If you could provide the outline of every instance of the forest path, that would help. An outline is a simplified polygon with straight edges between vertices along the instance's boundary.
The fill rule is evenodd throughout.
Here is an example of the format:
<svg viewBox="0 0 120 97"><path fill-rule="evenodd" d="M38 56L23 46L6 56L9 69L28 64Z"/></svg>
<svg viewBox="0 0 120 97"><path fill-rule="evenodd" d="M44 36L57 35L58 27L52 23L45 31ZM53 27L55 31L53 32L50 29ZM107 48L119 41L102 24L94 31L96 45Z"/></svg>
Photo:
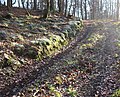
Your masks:
<svg viewBox="0 0 120 97"><path fill-rule="evenodd" d="M102 32L104 35L104 37L102 41L100 42L102 43L98 43L100 46L100 50L99 50L96 52L95 53L96 56L98 52L98 56L96 57L97 63L93 68L93 69L91 73L93 77L90 78L89 82L91 89L89 94L87 95L85 96L89 96L88 95L94 97L94 96L101 97L109 97L113 92L113 90L120 89L120 62L119 64L120 59L119 54L120 56L120 50L118 46L118 42L120 38L120 33L118 30L117 32L117 27L115 26L113 22L108 22L103 24L103 29L100 31L98 30L100 34L102 30Z"/></svg>
<svg viewBox="0 0 120 97"><path fill-rule="evenodd" d="M43 68L42 72L38 73L36 79L25 86L18 91L17 91L17 87L10 91L15 93L12 94L16 93L13 91L19 92L14 95L15 97L19 95L21 97L55 97L53 96L60 97L109 97L116 89L120 89L120 47L119 43L120 39L120 34L116 25L115 22L93 22L92 25L87 26L85 31L86 33L83 38L77 37L75 42L71 43L71 46L67 50L56 57L51 59L47 64L50 64Z"/></svg>
<svg viewBox="0 0 120 97"><path fill-rule="evenodd" d="M19 94L19 95L24 96L33 95L37 97L46 97L50 96L51 97L55 96L57 97L61 97L61 95L64 97L110 97L110 96L116 89L120 89L120 56L120 49L118 45L119 45L120 34L115 23L116 22L101 22L97 23L94 23L98 25L96 26L87 27L89 33L87 37L82 41L81 41L70 51L66 54L66 53L62 56L53 62L54 65L50 67L48 71L46 71L48 76L46 76L46 79L41 79L40 80L41 76L38 77L35 82Z"/></svg>

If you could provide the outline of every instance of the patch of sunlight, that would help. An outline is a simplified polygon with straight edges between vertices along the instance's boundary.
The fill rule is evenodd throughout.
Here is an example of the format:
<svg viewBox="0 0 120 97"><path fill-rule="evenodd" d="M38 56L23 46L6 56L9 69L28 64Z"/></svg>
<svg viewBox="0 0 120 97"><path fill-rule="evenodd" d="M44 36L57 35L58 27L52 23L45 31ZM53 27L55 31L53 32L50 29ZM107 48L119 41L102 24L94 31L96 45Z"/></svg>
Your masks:
<svg viewBox="0 0 120 97"><path fill-rule="evenodd" d="M94 34L87 40L92 42L95 43L98 41L98 40L103 38L103 35L98 34Z"/></svg>
<svg viewBox="0 0 120 97"><path fill-rule="evenodd" d="M82 49L93 48L96 44L96 43L104 38L104 36L100 34L92 34L88 39L86 43L82 44L80 47L81 51Z"/></svg>
<svg viewBox="0 0 120 97"><path fill-rule="evenodd" d="M120 57L119 56L117 53L113 56L116 58Z"/></svg>
<svg viewBox="0 0 120 97"><path fill-rule="evenodd" d="M69 60L71 59L67 60L66 58L65 63L65 65L69 65L78 63L78 60Z"/></svg>
<svg viewBox="0 0 120 97"><path fill-rule="evenodd" d="M62 93L55 88L54 85L48 84L47 87L48 85L49 93L54 95L56 97L62 97Z"/></svg>
<svg viewBox="0 0 120 97"><path fill-rule="evenodd" d="M120 97L120 89L117 90L113 93L111 97Z"/></svg>
<svg viewBox="0 0 120 97"><path fill-rule="evenodd" d="M82 44L84 45L80 46L80 49L85 49L94 47L93 46L93 44L92 43L88 43L86 44Z"/></svg>
<svg viewBox="0 0 120 97"><path fill-rule="evenodd" d="M77 95L77 91L71 86L70 85L66 91L67 91L67 92L70 96L71 97L76 97Z"/></svg>
<svg viewBox="0 0 120 97"><path fill-rule="evenodd" d="M117 43L117 46L120 47L120 43Z"/></svg>
<svg viewBox="0 0 120 97"><path fill-rule="evenodd" d="M115 44L119 49L120 47L120 40L117 40L115 43Z"/></svg>
<svg viewBox="0 0 120 97"><path fill-rule="evenodd" d="M67 61L68 64L71 65L69 64L74 64L78 62L77 60L73 61L69 61L71 60Z"/></svg>
<svg viewBox="0 0 120 97"><path fill-rule="evenodd" d="M117 26L118 25L120 24L120 21L115 22L113 24Z"/></svg>

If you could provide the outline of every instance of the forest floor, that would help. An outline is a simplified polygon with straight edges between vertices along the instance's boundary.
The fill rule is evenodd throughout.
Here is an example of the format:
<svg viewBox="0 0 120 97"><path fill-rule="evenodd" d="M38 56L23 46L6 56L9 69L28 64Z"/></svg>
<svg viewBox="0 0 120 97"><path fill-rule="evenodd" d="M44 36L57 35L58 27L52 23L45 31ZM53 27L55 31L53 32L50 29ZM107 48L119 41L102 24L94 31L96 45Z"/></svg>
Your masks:
<svg viewBox="0 0 120 97"><path fill-rule="evenodd" d="M9 76L12 77L12 82L11 82L11 78L5 78L6 76L7 75L3 76L3 71L1 74L2 69L0 72L0 88L1 88L0 93L0 97L34 97L109 97L113 94L113 97L120 97L120 22L116 21L112 21L108 20L104 21L91 21L87 20L89 21L84 21L84 27L82 31L83 32L82 34L78 34L68 45L63 48L66 50L63 50L57 54L53 55L52 57L46 58L42 61L40 62L38 61L28 65L22 67L17 74ZM15 29L9 26L6 27L2 25L0 29L1 30L10 29L15 30ZM24 28L21 22L20 21L20 25L15 26L17 27L20 26ZM6 79L7 81L8 79L7 83L12 83L11 85L6 85ZM46 29L48 30L52 30L54 29L50 27ZM18 80L22 78L23 76L25 79L20 81ZM33 72L28 75L28 71L32 71ZM66 19L62 19L63 23ZM35 22L39 23L41 23L36 21L32 20ZM25 30L18 29L18 30L23 31ZM47 27L52 24L47 24L48 25ZM25 60L29 61L31 60L27 59ZM117 91L117 92L115 96L115 91ZM42 21L43 23L47 21ZM0 45L2 45L3 40ZM7 21L6 25L9 22ZM17 42L20 40L16 40ZM34 66L38 66L37 68ZM33 71L30 69L34 69Z"/></svg>
<svg viewBox="0 0 120 97"><path fill-rule="evenodd" d="M36 97L54 97L52 96L61 97L109 97L118 89L120 89L120 49L119 44L120 40L120 34L117 30L115 22L101 22L99 25L95 26L87 26L86 28L89 33L82 41L77 42L77 43L70 51L64 52L64 54L59 56L57 59L52 60L53 65L48 68L44 70L43 75L39 75L36 79L36 80L31 83L23 90L18 93L18 95L28 97L32 95ZM115 97L120 97L119 92L118 95L113 96Z"/></svg>

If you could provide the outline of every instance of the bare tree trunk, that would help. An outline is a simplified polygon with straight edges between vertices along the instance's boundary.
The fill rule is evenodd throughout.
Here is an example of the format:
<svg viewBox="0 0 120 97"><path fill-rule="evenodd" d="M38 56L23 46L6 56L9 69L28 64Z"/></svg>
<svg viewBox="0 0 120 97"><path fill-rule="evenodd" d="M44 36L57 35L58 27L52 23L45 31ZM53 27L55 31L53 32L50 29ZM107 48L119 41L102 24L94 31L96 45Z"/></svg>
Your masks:
<svg viewBox="0 0 120 97"><path fill-rule="evenodd" d="M72 0L71 0L70 7L69 5L68 15L70 15L70 11L72 6Z"/></svg>
<svg viewBox="0 0 120 97"><path fill-rule="evenodd" d="M47 8L48 9L44 10L44 13L43 18L47 18L50 12L50 0L47 0Z"/></svg>
<svg viewBox="0 0 120 97"><path fill-rule="evenodd" d="M61 0L58 0L58 7L60 13L61 11Z"/></svg>
<svg viewBox="0 0 120 97"><path fill-rule="evenodd" d="M103 14L102 16L103 10L103 0L101 0L100 3L100 16L101 20L102 18Z"/></svg>
<svg viewBox="0 0 120 97"><path fill-rule="evenodd" d="M76 12L77 0L73 1L75 2L75 4L73 8L74 8L73 12L74 11L73 13L75 17L76 16Z"/></svg>
<svg viewBox="0 0 120 97"><path fill-rule="evenodd" d="M31 3L31 10L34 6L33 5L33 1L32 0L30 1Z"/></svg>
<svg viewBox="0 0 120 97"><path fill-rule="evenodd" d="M114 8L112 3L112 19L114 19Z"/></svg>
<svg viewBox="0 0 120 97"><path fill-rule="evenodd" d="M87 0L85 0L84 8L85 10L85 20L87 20Z"/></svg>
<svg viewBox="0 0 120 97"><path fill-rule="evenodd" d="M119 20L119 0L117 0L117 20Z"/></svg>
<svg viewBox="0 0 120 97"><path fill-rule="evenodd" d="M67 12L68 4L68 0L66 0L65 5L65 16L67 16Z"/></svg>
<svg viewBox="0 0 120 97"><path fill-rule="evenodd" d="M110 19L112 19L112 5L111 0L110 1L110 17L109 15Z"/></svg>
<svg viewBox="0 0 120 97"><path fill-rule="evenodd" d="M50 0L50 11L54 13L55 9L55 5L54 0Z"/></svg>
<svg viewBox="0 0 120 97"><path fill-rule="evenodd" d="M20 1L18 0L18 6L20 9Z"/></svg>
<svg viewBox="0 0 120 97"><path fill-rule="evenodd" d="M29 0L27 0L26 4L27 2L27 9L29 9ZM20 0L18 0L18 1L19 1Z"/></svg>
<svg viewBox="0 0 120 97"><path fill-rule="evenodd" d="M25 0L21 0L21 2L24 9L25 7L24 5L25 1Z"/></svg>
<svg viewBox="0 0 120 97"><path fill-rule="evenodd" d="M0 6L2 6L1 0L0 2Z"/></svg>
<svg viewBox="0 0 120 97"><path fill-rule="evenodd" d="M64 6L65 8L64 4L64 0L60 0L62 1L61 5L62 9L61 13L63 16L64 12Z"/></svg>
<svg viewBox="0 0 120 97"><path fill-rule="evenodd" d="M80 14L80 10L79 12L80 7L79 0L77 0L77 14L79 18Z"/></svg>
<svg viewBox="0 0 120 97"><path fill-rule="evenodd" d="M7 0L7 5L9 11L12 6L12 0Z"/></svg>
<svg viewBox="0 0 120 97"><path fill-rule="evenodd" d="M60 14L63 15L64 11L64 0L58 0L58 6Z"/></svg>
<svg viewBox="0 0 120 97"><path fill-rule="evenodd" d="M43 3L45 2L43 0L39 0L39 9L43 10L44 8Z"/></svg>
<svg viewBox="0 0 120 97"><path fill-rule="evenodd" d="M32 9L36 10L37 8L37 0L34 0L34 8Z"/></svg>
<svg viewBox="0 0 120 97"><path fill-rule="evenodd" d="M97 16L99 20L100 16L99 17L100 13L100 8L99 10L100 5L99 1L101 0L97 0Z"/></svg>
<svg viewBox="0 0 120 97"><path fill-rule="evenodd" d="M84 19L83 16L83 6L82 8L83 4L83 0L81 0L80 5L81 9L80 7L81 11L81 15L82 21Z"/></svg>
<svg viewBox="0 0 120 97"><path fill-rule="evenodd" d="M95 1L93 0L92 4L93 2L92 9L92 19L95 19Z"/></svg>

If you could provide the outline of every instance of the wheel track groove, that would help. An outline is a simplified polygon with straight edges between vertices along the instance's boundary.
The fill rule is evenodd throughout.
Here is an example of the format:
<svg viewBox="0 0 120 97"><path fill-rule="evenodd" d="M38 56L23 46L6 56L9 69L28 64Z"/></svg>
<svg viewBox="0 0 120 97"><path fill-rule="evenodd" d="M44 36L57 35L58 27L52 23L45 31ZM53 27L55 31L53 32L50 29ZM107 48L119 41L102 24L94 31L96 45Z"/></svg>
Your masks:
<svg viewBox="0 0 120 97"><path fill-rule="evenodd" d="M37 68L33 68L34 69L33 70L29 70L32 69L32 67L31 67L27 70L26 71L26 72L22 72L22 71L21 69L22 74L25 74L23 78L22 79L17 81L18 80L14 80L14 82L10 84L5 86L1 91L0 89L0 97L11 97L19 92L26 87L26 86L34 81L35 81L36 78L41 75L44 74L46 75L48 71L47 71L49 67L53 66L54 65L50 63L53 63L54 60L58 60L62 58L62 57L70 52L75 49L75 48L79 42L81 42L90 36L94 28L93 26L89 26L85 27L82 33L84 33L81 37L80 34L78 34L75 40L71 42L71 44L67 46L67 48L65 50L51 58L50 59L50 60L43 59L44 63L42 62L41 62L37 64L36 63ZM25 71L26 68L23 68L23 71ZM42 64L42 66L40 65L38 64ZM40 77L43 78L43 76ZM20 77L16 78L19 79L19 78ZM19 76L19 73L18 74Z"/></svg>

